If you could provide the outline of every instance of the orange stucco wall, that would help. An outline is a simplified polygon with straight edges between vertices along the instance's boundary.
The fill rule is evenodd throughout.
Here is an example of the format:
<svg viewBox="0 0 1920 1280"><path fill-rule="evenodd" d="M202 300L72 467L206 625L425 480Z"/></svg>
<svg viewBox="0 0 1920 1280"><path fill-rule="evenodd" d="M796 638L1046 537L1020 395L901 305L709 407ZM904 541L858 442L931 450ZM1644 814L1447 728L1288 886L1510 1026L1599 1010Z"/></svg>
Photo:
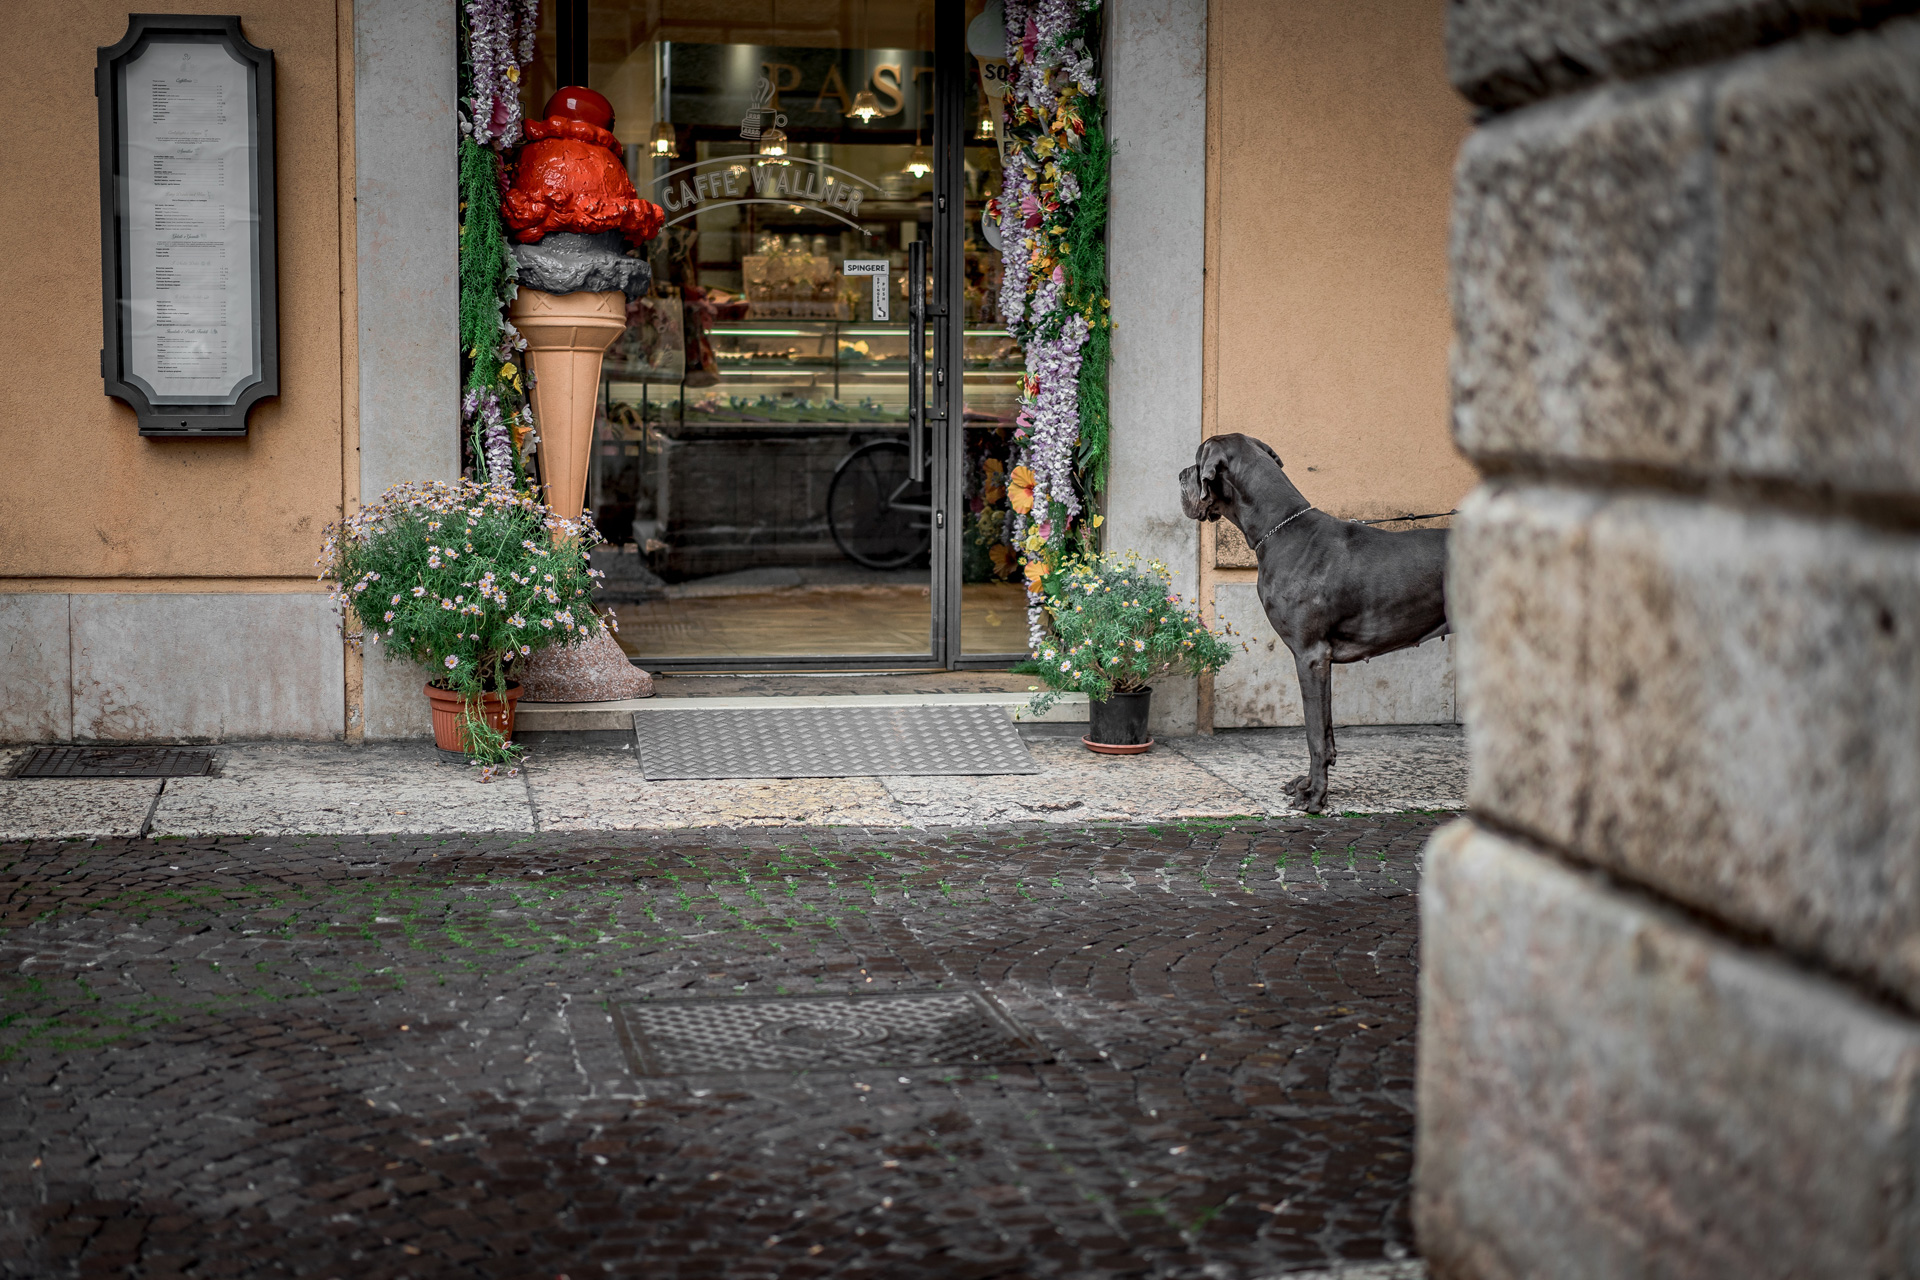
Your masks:
<svg viewBox="0 0 1920 1280"><path fill-rule="evenodd" d="M117 592L139 579L165 590L168 579L241 579L220 590L274 590L267 579L310 578L323 527L341 513L349 413L342 289L342 111L352 109L342 77L341 26L352 14L328 0L174 3L168 12L240 13L246 38L276 52L281 395L254 408L245 440L190 442L141 439L131 409L104 395L100 373L101 324L95 48L116 43L126 31L128 7L97 0L42 5L12 30L14 73L0 84L0 116L8 135L0 157L0 240L11 246L0 262L8 375L0 384L0 590L85 590L92 579Z"/></svg>
<svg viewBox="0 0 1920 1280"><path fill-rule="evenodd" d="M1336 515L1357 518L1449 510L1471 485L1474 473L1452 447L1448 429L1449 316L1446 254L1452 163L1469 125L1467 108L1446 83L1441 0L1212 0L1209 37L1207 433L1242 431L1272 443L1307 498Z"/></svg>

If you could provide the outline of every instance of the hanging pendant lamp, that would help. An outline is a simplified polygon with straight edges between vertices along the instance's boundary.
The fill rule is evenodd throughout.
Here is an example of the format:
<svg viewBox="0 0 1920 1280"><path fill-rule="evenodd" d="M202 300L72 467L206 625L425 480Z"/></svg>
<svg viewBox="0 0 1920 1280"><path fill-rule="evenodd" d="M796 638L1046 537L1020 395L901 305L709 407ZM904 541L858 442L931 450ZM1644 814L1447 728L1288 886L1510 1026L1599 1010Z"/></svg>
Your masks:
<svg viewBox="0 0 1920 1280"><path fill-rule="evenodd" d="M677 136L673 124L663 121L656 124L651 141L651 152L656 158L678 159Z"/></svg>
<svg viewBox="0 0 1920 1280"><path fill-rule="evenodd" d="M863 88L855 95L852 105L845 115L850 118L858 118L862 123L866 123L883 114L876 97L870 89Z"/></svg>

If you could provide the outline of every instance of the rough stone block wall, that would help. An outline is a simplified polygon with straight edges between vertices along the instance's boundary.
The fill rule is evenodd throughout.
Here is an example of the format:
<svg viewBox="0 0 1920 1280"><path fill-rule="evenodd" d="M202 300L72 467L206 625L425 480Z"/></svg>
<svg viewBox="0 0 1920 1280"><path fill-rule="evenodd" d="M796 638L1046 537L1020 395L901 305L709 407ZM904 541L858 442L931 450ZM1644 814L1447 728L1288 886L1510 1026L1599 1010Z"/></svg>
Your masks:
<svg viewBox="0 0 1920 1280"><path fill-rule="evenodd" d="M1902 6L1823 0L1456 0L1448 14L1454 84L1487 112L1458 164L1453 245L1455 438L1488 477L1455 520L1450 583L1458 698L1472 751L1471 818L1434 840L1424 903L1416 1227L1435 1277L1920 1275L1920 433L1920 19Z"/></svg>

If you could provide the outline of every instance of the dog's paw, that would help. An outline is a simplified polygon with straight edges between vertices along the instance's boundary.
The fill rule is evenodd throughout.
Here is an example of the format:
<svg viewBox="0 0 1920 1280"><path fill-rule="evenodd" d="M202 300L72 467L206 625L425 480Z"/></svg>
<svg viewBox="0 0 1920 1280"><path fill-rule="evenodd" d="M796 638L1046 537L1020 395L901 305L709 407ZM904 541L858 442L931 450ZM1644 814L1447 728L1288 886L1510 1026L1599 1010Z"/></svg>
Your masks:
<svg viewBox="0 0 1920 1280"><path fill-rule="evenodd" d="M1312 775L1301 775L1288 782L1282 790L1294 808L1313 814L1324 812L1327 785L1323 779L1316 785Z"/></svg>

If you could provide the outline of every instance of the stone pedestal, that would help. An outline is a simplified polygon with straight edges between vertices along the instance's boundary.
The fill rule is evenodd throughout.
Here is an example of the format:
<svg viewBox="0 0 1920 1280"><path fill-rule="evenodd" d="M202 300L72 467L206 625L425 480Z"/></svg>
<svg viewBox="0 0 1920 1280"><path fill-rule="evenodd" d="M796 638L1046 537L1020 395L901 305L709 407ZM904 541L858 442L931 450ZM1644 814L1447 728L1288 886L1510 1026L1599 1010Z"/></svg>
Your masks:
<svg viewBox="0 0 1920 1280"><path fill-rule="evenodd" d="M633 666L610 632L603 633L578 645L550 647L533 653L519 673L525 702L593 702L650 697L654 691L650 674Z"/></svg>

